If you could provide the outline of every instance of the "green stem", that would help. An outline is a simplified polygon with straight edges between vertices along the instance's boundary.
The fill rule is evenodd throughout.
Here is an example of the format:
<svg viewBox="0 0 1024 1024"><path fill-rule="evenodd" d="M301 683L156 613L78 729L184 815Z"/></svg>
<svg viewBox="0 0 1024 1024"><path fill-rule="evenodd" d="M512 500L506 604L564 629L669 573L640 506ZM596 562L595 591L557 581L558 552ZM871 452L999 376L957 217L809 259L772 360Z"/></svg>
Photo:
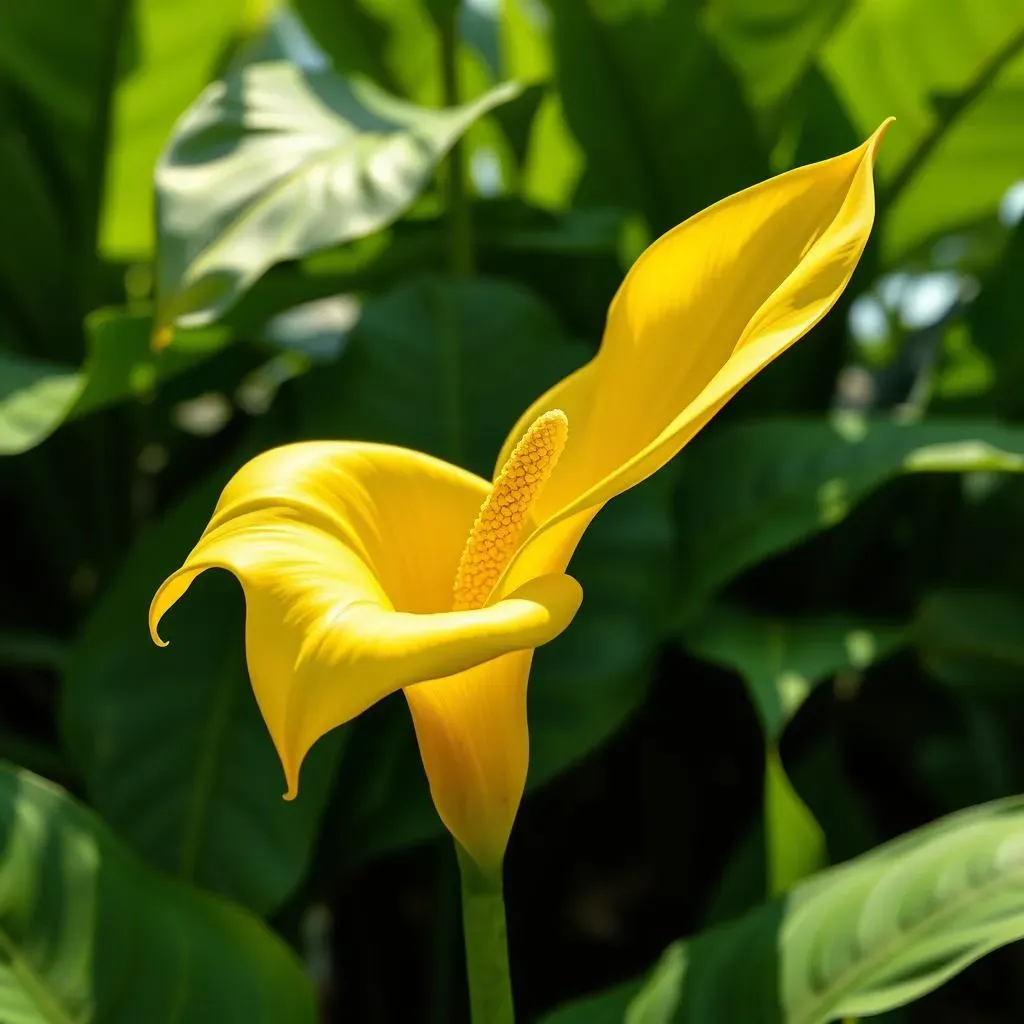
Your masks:
<svg viewBox="0 0 1024 1024"><path fill-rule="evenodd" d="M506 925L500 865L493 873L484 872L461 848L457 848L461 880L463 922L472 1024L514 1024L514 1012L508 959Z"/></svg>
<svg viewBox="0 0 1024 1024"><path fill-rule="evenodd" d="M884 196L884 206L890 208L922 169L949 129L967 109L996 79L1003 70L1024 46L1024 29L1011 37L980 70L977 76L960 92L948 99L944 109L932 128L923 138L891 182Z"/></svg>
<svg viewBox="0 0 1024 1024"><path fill-rule="evenodd" d="M452 148L447 160L447 212L449 267L455 276L471 276L474 272L474 250L470 209L463 166L463 146L460 140ZM441 42L444 103L447 108L457 106L460 101L458 74L458 4L448 3L438 17Z"/></svg>

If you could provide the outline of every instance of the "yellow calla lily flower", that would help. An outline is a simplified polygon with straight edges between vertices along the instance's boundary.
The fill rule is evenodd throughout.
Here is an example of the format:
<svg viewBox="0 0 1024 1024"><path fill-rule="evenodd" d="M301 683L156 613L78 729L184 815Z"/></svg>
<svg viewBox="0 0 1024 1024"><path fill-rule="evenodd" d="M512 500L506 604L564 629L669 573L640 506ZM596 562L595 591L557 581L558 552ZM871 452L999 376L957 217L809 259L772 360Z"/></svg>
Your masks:
<svg viewBox="0 0 1024 1024"><path fill-rule="evenodd" d="M648 477L674 456L745 383L821 319L845 289L866 243L874 217L872 169L885 124L865 144L845 155L793 170L725 199L667 233L646 250L629 272L611 304L601 348L593 360L540 397L511 429L493 483L425 454L392 446L342 442L300 443L270 450L245 465L226 486L208 526L181 568L165 581L152 601L149 628L159 644L158 622L201 572L213 566L230 570L241 582L247 604L246 652L253 689L282 762L290 798L297 792L300 764L317 739L399 688L405 691L436 808L452 835L485 871L499 867L526 780L528 754L526 691L532 651L565 630L581 603L581 587L564 572L587 525L605 502Z"/></svg>

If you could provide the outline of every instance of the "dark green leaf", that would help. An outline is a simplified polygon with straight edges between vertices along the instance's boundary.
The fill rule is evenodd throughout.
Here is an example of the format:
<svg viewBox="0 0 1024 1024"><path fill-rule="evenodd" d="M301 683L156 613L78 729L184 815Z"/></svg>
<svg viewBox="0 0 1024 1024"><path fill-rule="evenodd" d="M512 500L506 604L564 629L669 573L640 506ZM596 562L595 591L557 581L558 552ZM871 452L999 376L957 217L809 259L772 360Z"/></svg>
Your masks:
<svg viewBox="0 0 1024 1024"><path fill-rule="evenodd" d="M615 205L644 213L650 229L657 234L713 202L768 176L767 162L736 79L701 28L693 4L663 0L551 0L559 84L568 122L587 155L587 168L577 197L583 201Z"/></svg>
<svg viewBox="0 0 1024 1024"><path fill-rule="evenodd" d="M343 360L296 383L304 432L310 436L373 440L416 448L452 461L488 477L506 434L526 406L547 387L583 363L590 353L586 346L567 339L546 307L518 285L485 279L458 282L437 278L421 278L368 302L351 334Z"/></svg>
<svg viewBox="0 0 1024 1024"><path fill-rule="evenodd" d="M821 829L790 783L776 748L784 728L818 683L842 670L859 672L894 649L903 639L902 631L890 626L868 628L859 620L842 616L787 621L767 619L735 608L712 605L684 630L683 643L692 653L736 670L743 678L758 711L766 741L766 767L764 789L766 858L769 890L774 894L783 892L825 863L824 837Z"/></svg>
<svg viewBox="0 0 1024 1024"><path fill-rule="evenodd" d="M914 423L848 421L779 420L738 424L723 428L694 443L683 453L678 501L684 611L691 611L704 598L747 567L843 520L856 504L885 481L906 472L1020 471L1024 466L1024 430L983 421L936 420Z"/></svg>
<svg viewBox="0 0 1024 1024"><path fill-rule="evenodd" d="M1012 595L985 591L943 591L928 595L919 608L913 626L913 638L925 666L936 677L969 690L979 687L995 687L1016 696L1024 685L1024 602Z"/></svg>
<svg viewBox="0 0 1024 1024"><path fill-rule="evenodd" d="M285 779L250 689L244 657L242 597L225 573L199 579L162 625L171 647L159 650L149 638L145 613L157 587L181 562L203 529L227 474L206 482L144 535L91 615L72 654L64 693L63 722L66 741L85 779L91 800L118 832L150 862L174 874L226 894L263 913L275 909L300 881L314 843L340 733L318 746L304 766L302 793L292 804L281 800Z"/></svg>
<svg viewBox="0 0 1024 1024"><path fill-rule="evenodd" d="M683 644L694 654L735 670L742 676L753 699L769 742L778 743L784 728L818 683L842 670L860 671L892 652L904 639L903 631L895 627L869 625L854 617L837 615L793 620L772 619L724 605L709 606L683 630Z"/></svg>
<svg viewBox="0 0 1024 1024"><path fill-rule="evenodd" d="M11 1024L132 1024L173 1018L195 1024L313 1024L316 1018L312 988L295 956L260 923L244 911L154 873L121 847L94 815L75 804L58 788L27 772L0 766L0 1018Z"/></svg>

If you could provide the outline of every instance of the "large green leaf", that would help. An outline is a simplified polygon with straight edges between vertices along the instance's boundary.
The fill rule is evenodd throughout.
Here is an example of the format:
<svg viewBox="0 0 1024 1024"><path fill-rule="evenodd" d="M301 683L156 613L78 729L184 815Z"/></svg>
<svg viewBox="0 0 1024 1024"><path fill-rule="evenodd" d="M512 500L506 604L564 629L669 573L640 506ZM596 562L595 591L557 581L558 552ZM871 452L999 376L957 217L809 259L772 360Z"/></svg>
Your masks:
<svg viewBox="0 0 1024 1024"><path fill-rule="evenodd" d="M678 516L684 612L689 610L745 568L841 521L860 500L887 480L906 472L1021 471L1024 467L1024 430L983 421L942 420L913 423L781 419L732 425L710 433L683 452Z"/></svg>
<svg viewBox="0 0 1024 1024"><path fill-rule="evenodd" d="M150 862L171 873L226 894L263 913L275 909L300 881L314 843L340 733L318 746L304 767L302 793L293 803L283 802L284 777L248 683L243 644L243 601L236 585L226 574L207 574L167 616L163 630L171 645L161 650L150 641L146 624L147 607L162 579L179 565L203 529L227 473L207 481L149 531L131 551L122 570L94 608L73 651L66 678L62 714L66 742L83 775L92 802L117 831Z"/></svg>
<svg viewBox="0 0 1024 1024"><path fill-rule="evenodd" d="M261 923L247 913L150 870L123 848L94 815L77 805L58 788L23 770L0 767L0 1018L7 1024L137 1024L142 1021L181 1020L196 1024L313 1024L316 1018L313 990L296 958Z"/></svg>
<svg viewBox="0 0 1024 1024"><path fill-rule="evenodd" d="M280 60L246 64L206 90L180 123L156 172L159 207L158 316L160 323L207 324L222 314L274 263L307 255L338 243L372 234L401 215L420 194L441 158L478 117L516 94L516 86L505 84L466 106L444 110L422 108L393 98L367 80L341 78L327 70L308 70Z"/></svg>
<svg viewBox="0 0 1024 1024"><path fill-rule="evenodd" d="M922 997L989 951L1024 936L1024 797L974 807L934 823L802 883L787 896L688 941L685 951L677 946L632 1001L621 1020L649 1024L718 1024L727 1020L757 1024L816 1024L883 1013ZM676 982L677 999L666 1001L667 980ZM646 1009L644 1018L631 1016Z"/></svg>
<svg viewBox="0 0 1024 1024"><path fill-rule="evenodd" d="M484 278L466 282L421 277L368 301L350 335L344 360L297 383L303 430L309 435L369 439L417 448L462 465L489 478L504 437L528 403L550 385L582 364L591 353L584 344L567 339L547 308L519 285Z"/></svg>
<svg viewBox="0 0 1024 1024"><path fill-rule="evenodd" d="M462 282L424 278L369 301L340 361L294 383L306 435L370 439L420 448L489 476L505 433L532 399L586 358L590 349L565 337L545 307L517 285L484 279ZM667 570L672 541L668 475L664 474L605 508L584 539L570 569L584 585L585 601L570 630L536 653L530 684L531 786L544 782L605 739L644 698L653 647L666 613ZM430 836L441 827L431 807L406 708L401 698L391 700L358 721L342 767L344 856L357 857Z"/></svg>
<svg viewBox="0 0 1024 1024"><path fill-rule="evenodd" d="M147 314L131 314L118 310L100 310L87 317L86 329L89 351L85 364L80 370L0 351L0 454L19 454L44 440L67 419L82 416L132 396L149 398L158 382L174 376L216 353L227 342L227 331L217 327L180 332L175 348L155 353L150 344L152 318Z"/></svg>
<svg viewBox="0 0 1024 1024"><path fill-rule="evenodd" d="M1024 139L1018 129L1024 98L1024 7L1016 0L936 0L932 4L913 0L865 0L855 5L822 50L822 66L863 135L874 129L889 114L898 119L879 154L879 170L884 182L899 192L883 223L883 245L893 260L937 234L993 215L1006 189L1019 178L1024 164Z"/></svg>
<svg viewBox="0 0 1024 1024"><path fill-rule="evenodd" d="M615 205L644 213L651 231L658 233L720 198L768 176L767 162L737 81L700 26L694 5L666 0L551 0L559 85L568 122L587 155L587 165L577 199Z"/></svg>

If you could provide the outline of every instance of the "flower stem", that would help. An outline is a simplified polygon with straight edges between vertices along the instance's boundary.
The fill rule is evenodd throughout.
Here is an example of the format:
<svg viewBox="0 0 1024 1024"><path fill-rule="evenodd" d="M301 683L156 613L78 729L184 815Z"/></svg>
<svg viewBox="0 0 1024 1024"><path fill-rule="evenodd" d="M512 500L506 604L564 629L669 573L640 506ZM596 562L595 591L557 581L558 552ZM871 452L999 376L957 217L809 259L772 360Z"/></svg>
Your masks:
<svg viewBox="0 0 1024 1024"><path fill-rule="evenodd" d="M463 922L472 1024L514 1024L514 1012L508 958L505 913L500 865L495 872L484 872L461 848L457 848L461 882Z"/></svg>
<svg viewBox="0 0 1024 1024"><path fill-rule="evenodd" d="M474 272L474 257L471 216L463 165L463 147L461 142L456 142L447 158L447 209L449 258L449 268L455 276L471 276ZM447 2L438 17L441 42L443 89L445 107L457 106L460 101L458 74L458 3Z"/></svg>

